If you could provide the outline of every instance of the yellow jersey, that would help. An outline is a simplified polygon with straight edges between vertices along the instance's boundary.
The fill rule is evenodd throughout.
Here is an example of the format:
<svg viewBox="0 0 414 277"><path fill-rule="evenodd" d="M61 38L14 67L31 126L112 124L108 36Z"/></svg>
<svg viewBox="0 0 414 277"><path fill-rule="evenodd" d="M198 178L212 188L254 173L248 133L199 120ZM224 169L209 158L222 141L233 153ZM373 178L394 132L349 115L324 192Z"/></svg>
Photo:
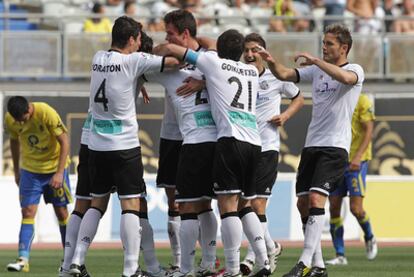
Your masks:
<svg viewBox="0 0 414 277"><path fill-rule="evenodd" d="M373 108L373 104L369 98L366 94L361 94L359 98L358 102L355 108L352 119L352 140L350 152L350 161L352 160L363 140L364 135L364 131L362 123L375 120L374 110ZM361 157L361 161L371 160L372 156L372 152L371 148L373 144L370 142L367 148Z"/></svg>
<svg viewBox="0 0 414 277"><path fill-rule="evenodd" d="M91 19L89 19L85 20L84 24L83 31L87 33L111 33L112 31L112 25L111 21L107 18L103 18L97 23L96 23Z"/></svg>
<svg viewBox="0 0 414 277"><path fill-rule="evenodd" d="M23 123L17 121L8 113L6 113L5 120L6 131L9 133L10 139L18 139L20 144L20 168L24 169L31 172L44 174L56 172L58 166L60 150L60 146L56 137L67 131L58 113L46 103L34 102L34 111L32 116L28 121ZM69 166L70 160L68 155L65 167Z"/></svg>

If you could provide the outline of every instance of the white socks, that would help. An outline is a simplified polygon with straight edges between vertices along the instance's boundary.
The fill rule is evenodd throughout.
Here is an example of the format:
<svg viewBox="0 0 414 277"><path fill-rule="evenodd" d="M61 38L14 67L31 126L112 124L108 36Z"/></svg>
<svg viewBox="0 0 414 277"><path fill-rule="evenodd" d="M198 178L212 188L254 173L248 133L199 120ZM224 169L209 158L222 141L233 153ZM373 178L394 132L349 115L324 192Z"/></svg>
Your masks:
<svg viewBox="0 0 414 277"><path fill-rule="evenodd" d="M243 227L243 230L251 245L256 257L256 264L260 266L260 268L264 267L269 264L268 261L267 251L265 242L264 237L263 228L257 228L257 226L261 226L258 216L253 211L250 206L241 210L239 213Z"/></svg>
<svg viewBox="0 0 414 277"><path fill-rule="evenodd" d="M178 212L173 212L169 211L168 224L167 226L168 230L168 234L172 251L173 257L173 265L176 266L180 266L181 260L181 251L179 237L180 223L181 221Z"/></svg>
<svg viewBox="0 0 414 277"><path fill-rule="evenodd" d="M194 269L195 248L199 233L199 224L197 214L191 213L181 215L180 237L181 253L181 257L180 272L184 273L188 273Z"/></svg>
<svg viewBox="0 0 414 277"><path fill-rule="evenodd" d="M273 240L271 236L268 228L267 221L263 222L262 220L261 223L264 234L264 236L267 252L268 253L270 254L275 252L276 250L275 242Z"/></svg>
<svg viewBox="0 0 414 277"><path fill-rule="evenodd" d="M64 256L64 260L62 264L62 268L65 270L69 270L70 266L72 262L72 258L76 247L76 245L79 229L82 219L83 215L82 214L75 211L71 213L66 229L65 243Z"/></svg>
<svg viewBox="0 0 414 277"><path fill-rule="evenodd" d="M306 225L304 245L304 249L300 258L299 261L302 261L307 267L311 267L312 263L312 259L315 252L317 248L318 244L320 245L321 236L322 232L324 217L324 213L325 213L323 208L310 208L309 215Z"/></svg>
<svg viewBox="0 0 414 277"><path fill-rule="evenodd" d="M103 214L99 209L93 207L88 209L83 218L80 225L79 230L78 237L75 250L73 255L72 262L73 264L82 265L84 264L86 253L96 234L99 222Z"/></svg>
<svg viewBox="0 0 414 277"><path fill-rule="evenodd" d="M155 254L154 242L153 231L152 227L149 222L146 213L141 213L140 221L140 225L142 229L141 240L141 248L143 255L144 261L148 271L151 273L155 273L159 271L160 265L158 260Z"/></svg>
<svg viewBox="0 0 414 277"><path fill-rule="evenodd" d="M242 224L237 212L233 212L229 213L226 213L221 216L222 220L221 231L224 248L224 254L226 261L226 266L225 264L226 271L232 275L239 273L240 255L240 248L242 237L243 230L242 229Z"/></svg>
<svg viewBox="0 0 414 277"><path fill-rule="evenodd" d="M124 260L123 275L130 276L134 274L138 268L139 251L140 249L141 235L140 220L138 211L126 210L128 211L122 211L120 227L120 234L123 247L124 251Z"/></svg>
<svg viewBox="0 0 414 277"><path fill-rule="evenodd" d="M215 269L216 253L216 249L217 227L218 229L217 219L213 211L211 209L203 212L198 215L198 218L200 226L201 239L200 240L202 252L202 259L201 266L205 268L210 268Z"/></svg>

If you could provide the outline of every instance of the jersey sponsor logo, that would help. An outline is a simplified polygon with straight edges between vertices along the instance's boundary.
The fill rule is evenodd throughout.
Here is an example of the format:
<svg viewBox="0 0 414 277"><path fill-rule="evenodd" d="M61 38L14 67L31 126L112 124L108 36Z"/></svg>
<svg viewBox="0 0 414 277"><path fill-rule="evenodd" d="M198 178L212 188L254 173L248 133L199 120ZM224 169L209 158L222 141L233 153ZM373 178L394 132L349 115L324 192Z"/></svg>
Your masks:
<svg viewBox="0 0 414 277"><path fill-rule="evenodd" d="M248 113L237 111L229 111L228 113L229 119L231 123L239 125L245 127L253 129L257 129L256 117L253 115Z"/></svg>
<svg viewBox="0 0 414 277"><path fill-rule="evenodd" d="M215 126L215 123L212 116L211 111L199 111L194 113L194 118L198 127L213 126Z"/></svg>
<svg viewBox="0 0 414 277"><path fill-rule="evenodd" d="M329 88L329 84L326 82L324 82L320 84L319 88L316 89L316 92L319 93L336 92L336 88Z"/></svg>
<svg viewBox="0 0 414 277"><path fill-rule="evenodd" d="M122 132L122 121L120 120L98 120L94 119L93 122L93 130L95 133L108 134L118 134Z"/></svg>

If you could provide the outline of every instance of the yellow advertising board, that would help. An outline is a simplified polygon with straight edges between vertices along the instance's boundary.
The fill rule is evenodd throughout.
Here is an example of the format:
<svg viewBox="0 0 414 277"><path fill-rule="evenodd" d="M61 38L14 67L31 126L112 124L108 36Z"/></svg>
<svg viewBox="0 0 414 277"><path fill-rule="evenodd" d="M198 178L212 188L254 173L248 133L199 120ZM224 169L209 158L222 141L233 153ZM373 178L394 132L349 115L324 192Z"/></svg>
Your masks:
<svg viewBox="0 0 414 277"><path fill-rule="evenodd" d="M385 239L410 240L414 240L414 177L403 178L395 176L395 178L391 177L386 178L374 177L368 179L366 198L364 202L364 206L371 219L372 228L374 233L377 238Z"/></svg>

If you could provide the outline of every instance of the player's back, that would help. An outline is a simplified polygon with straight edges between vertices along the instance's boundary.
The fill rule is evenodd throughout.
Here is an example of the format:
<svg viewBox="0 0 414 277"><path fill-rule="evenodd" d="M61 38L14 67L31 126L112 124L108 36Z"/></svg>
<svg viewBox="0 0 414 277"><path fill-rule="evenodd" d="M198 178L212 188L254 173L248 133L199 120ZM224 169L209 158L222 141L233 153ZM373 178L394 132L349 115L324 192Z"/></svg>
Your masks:
<svg viewBox="0 0 414 277"><path fill-rule="evenodd" d="M231 60L221 59L218 57L216 52L210 51L198 55L197 66L205 75L207 88L210 97L212 114L217 127L218 134L218 138L225 137L234 137L238 140L248 142L256 145L260 145L260 139L257 126L255 112L256 114L256 102L258 83L258 71L254 66Z"/></svg>
<svg viewBox="0 0 414 277"><path fill-rule="evenodd" d="M129 149L139 146L137 135L138 129L136 118L136 114L134 97L136 89L137 77L150 70L159 70L161 67L161 57L141 53L123 54L116 51L100 51L93 57L90 91L90 102L92 118L92 126L89 143L89 148L93 150L104 151Z"/></svg>
<svg viewBox="0 0 414 277"><path fill-rule="evenodd" d="M199 143L217 140L217 133L214 121L212 117L209 97L206 89L204 89L185 97L177 95L177 89L183 85L185 80L190 77L200 80L203 79L203 74L193 65L188 64L179 70L165 72L158 74L144 74L145 78L149 81L160 83L166 90L166 98L168 98L172 105L178 122L179 128L183 136L184 143Z"/></svg>

